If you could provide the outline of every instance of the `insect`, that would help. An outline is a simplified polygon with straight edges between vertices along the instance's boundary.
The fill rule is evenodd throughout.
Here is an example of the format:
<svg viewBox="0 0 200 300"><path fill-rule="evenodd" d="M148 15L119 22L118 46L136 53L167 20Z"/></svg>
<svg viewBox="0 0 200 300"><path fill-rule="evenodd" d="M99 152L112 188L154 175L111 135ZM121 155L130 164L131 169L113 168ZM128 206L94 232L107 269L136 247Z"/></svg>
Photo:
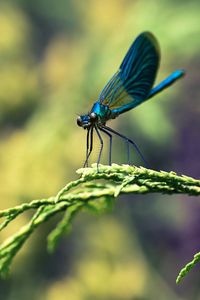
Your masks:
<svg viewBox="0 0 200 300"><path fill-rule="evenodd" d="M143 32L138 36L129 49L122 62L117 72L113 76L103 89L94 105L89 113L84 115L78 116L77 121L77 125L87 130L86 147L86 159L83 167L88 166L88 160L93 149L93 135L95 130L101 145L97 163L97 169L100 162L104 143L100 132L105 133L109 138L109 163L111 166L112 140L113 134L124 140L127 144L128 160L128 164L130 164L130 153L129 146L132 145L140 156L145 161L144 157L136 144L130 139L106 125L107 121L113 119L126 112L134 108L138 105L151 98L163 90L171 85L185 74L184 70L177 70L156 86L153 87L160 61L160 51L158 42L154 35L149 32Z"/></svg>

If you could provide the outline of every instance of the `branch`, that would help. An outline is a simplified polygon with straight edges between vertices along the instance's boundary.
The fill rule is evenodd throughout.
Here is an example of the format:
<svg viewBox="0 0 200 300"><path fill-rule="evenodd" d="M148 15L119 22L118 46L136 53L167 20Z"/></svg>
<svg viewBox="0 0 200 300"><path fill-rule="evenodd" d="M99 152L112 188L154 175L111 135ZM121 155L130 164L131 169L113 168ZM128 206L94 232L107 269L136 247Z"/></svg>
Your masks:
<svg viewBox="0 0 200 300"><path fill-rule="evenodd" d="M42 224L58 213L64 212L64 216L53 231L48 235L48 251L53 252L61 236L69 231L73 219L78 212L83 209L88 209L100 213L112 207L115 198L120 194L125 194L132 193L139 194L154 193L177 194L185 194L195 196L200 195L200 181L184 175L180 176L173 172L156 171L140 167L140 168L127 165L120 166L116 164L109 166L100 165L98 173L96 163L90 168L84 168L77 170L80 178L67 184L55 197L45 199L35 200L29 203L25 203L12 208L0 211L0 218L5 218L0 225L0 231L4 228L19 215L29 210L35 211L30 221L17 232L5 241L0 247L0 276L6 276L13 259L25 242L38 226ZM199 260L200 255L198 254L189 267L187 266L182 270L177 278L177 284Z"/></svg>

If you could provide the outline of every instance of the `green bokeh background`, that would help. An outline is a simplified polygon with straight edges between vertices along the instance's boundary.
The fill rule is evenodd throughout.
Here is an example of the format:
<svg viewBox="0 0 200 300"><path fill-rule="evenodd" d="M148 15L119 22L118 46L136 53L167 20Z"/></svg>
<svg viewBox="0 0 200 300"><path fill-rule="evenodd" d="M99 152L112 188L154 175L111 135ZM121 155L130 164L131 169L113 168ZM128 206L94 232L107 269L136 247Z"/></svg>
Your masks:
<svg viewBox="0 0 200 300"><path fill-rule="evenodd" d="M0 210L23 202L54 195L69 181L77 178L75 170L83 164L85 156L85 131L76 126L77 115L88 112L105 84L117 69L130 44L140 32L148 30L153 32L160 42L162 57L157 82L176 69L185 68L188 76L150 101L112 121L110 126L132 138L140 147L145 157L155 169L172 170L196 177L200 176L199 154L200 150L199 134L200 122L200 57L200 1L158 0L151 1L117 0L56 0L1 0L0 7ZM5 300L56 300L169 300L200 299L200 271L198 266L178 288L175 284L175 279L180 268L200 247L200 204L198 199L181 196L145 195L137 196L121 197L114 211L102 216L92 216L87 213L80 214L75 221L71 235L64 239L54 255L46 254L46 236L56 222L56 218L38 230L15 259L9 279L0 281L0 299ZM113 162L126 163L125 145L116 139L114 143ZM1 242L27 221L31 215L27 214L16 221L0 234ZM91 162L97 161L99 144L96 140ZM134 164L141 165L142 161L132 152L132 160ZM107 163L108 153L105 145L102 163Z"/></svg>

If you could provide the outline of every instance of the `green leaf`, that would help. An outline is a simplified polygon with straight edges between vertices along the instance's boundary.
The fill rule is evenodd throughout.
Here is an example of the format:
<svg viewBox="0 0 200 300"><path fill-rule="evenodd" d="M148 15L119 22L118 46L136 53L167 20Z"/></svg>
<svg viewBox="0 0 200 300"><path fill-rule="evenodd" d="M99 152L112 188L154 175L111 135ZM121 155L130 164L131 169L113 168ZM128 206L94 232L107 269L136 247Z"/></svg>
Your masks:
<svg viewBox="0 0 200 300"><path fill-rule="evenodd" d="M72 221L77 213L79 212L83 205L84 204L80 202L68 208L65 213L62 219L57 225L55 229L50 233L47 240L48 242L47 246L48 250L50 253L54 252L60 239L62 235L67 234L69 233L71 229L71 225Z"/></svg>

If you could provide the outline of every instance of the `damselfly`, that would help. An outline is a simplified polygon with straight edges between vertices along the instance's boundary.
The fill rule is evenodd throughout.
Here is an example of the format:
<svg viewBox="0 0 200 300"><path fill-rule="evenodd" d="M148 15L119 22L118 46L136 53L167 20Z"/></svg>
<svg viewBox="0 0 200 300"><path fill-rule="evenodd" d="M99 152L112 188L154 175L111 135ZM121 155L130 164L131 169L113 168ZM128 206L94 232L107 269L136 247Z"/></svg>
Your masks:
<svg viewBox="0 0 200 300"><path fill-rule="evenodd" d="M93 149L93 134L95 130L100 141L101 146L97 162L97 168L101 158L104 143L100 131L109 136L109 163L111 166L112 140L112 134L116 135L123 139L127 144L128 158L128 162L130 165L129 145L132 145L144 161L145 160L141 152L137 146L133 141L122 134L107 126L106 123L109 120L114 119L123 113L134 108L138 105L154 96L171 85L186 73L182 70L177 70L156 86L153 87L160 61L160 51L158 43L153 34L149 32L143 32L138 36L129 49L120 66L118 71L113 76L101 92L98 99L94 104L91 110L88 114L82 115L77 118L77 124L87 130L86 149L86 159L84 165L84 167L88 165L88 160Z"/></svg>

